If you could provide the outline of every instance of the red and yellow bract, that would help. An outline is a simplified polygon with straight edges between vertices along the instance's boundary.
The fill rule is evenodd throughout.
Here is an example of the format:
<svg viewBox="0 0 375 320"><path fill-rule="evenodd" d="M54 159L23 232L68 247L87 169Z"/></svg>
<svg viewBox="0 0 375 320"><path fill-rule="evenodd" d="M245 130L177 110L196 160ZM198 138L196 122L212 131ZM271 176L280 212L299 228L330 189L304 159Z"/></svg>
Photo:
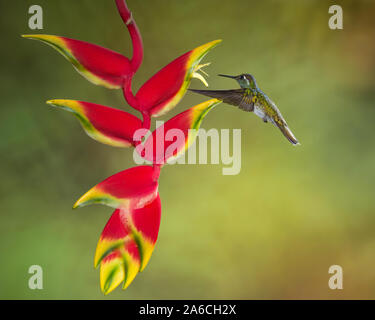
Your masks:
<svg viewBox="0 0 375 320"><path fill-rule="evenodd" d="M133 115L124 111L101 105L82 101L62 99L48 100L47 104L72 112L79 120L83 128L90 137L102 143L117 147L123 147L136 146L133 137L135 132L142 127L142 121Z"/></svg>
<svg viewBox="0 0 375 320"><path fill-rule="evenodd" d="M185 150L189 148L194 141L201 123L206 114L219 103L222 101L216 99L212 99L195 106L175 116L157 128L148 138L143 145L138 145L136 148L139 154L147 160L158 165L163 165L168 161L181 155Z"/></svg>
<svg viewBox="0 0 375 320"><path fill-rule="evenodd" d="M74 204L73 208L83 207L90 204L99 203L107 205L111 207L129 210L143 207L157 196L158 184L158 175L155 175L155 169L151 166L139 166L127 169L111 176L95 186L87 192Z"/></svg>
<svg viewBox="0 0 375 320"><path fill-rule="evenodd" d="M136 97L139 102L139 110L148 112L151 116L156 117L164 114L176 106L186 92L192 78L197 77L206 84L205 79L197 72L205 65L200 65L199 63L207 53L211 49L218 44L222 40L215 40L188 52L179 57L163 68L147 81L139 90L136 95Z"/></svg>
<svg viewBox="0 0 375 320"><path fill-rule="evenodd" d="M48 44L62 54L67 60L71 62L75 69L91 82L97 85L101 85L111 89L118 89L122 87L124 76L134 73L131 63L128 58L116 52L97 45L82 41L59 36L37 34L35 35L23 35L23 37L41 41Z"/></svg>

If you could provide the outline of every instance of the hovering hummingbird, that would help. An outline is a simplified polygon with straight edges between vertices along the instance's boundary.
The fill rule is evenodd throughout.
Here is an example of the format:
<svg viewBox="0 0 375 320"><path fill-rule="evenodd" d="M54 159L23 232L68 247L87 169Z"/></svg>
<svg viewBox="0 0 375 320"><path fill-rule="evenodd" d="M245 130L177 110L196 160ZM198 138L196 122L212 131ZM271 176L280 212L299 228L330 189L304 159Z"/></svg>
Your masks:
<svg viewBox="0 0 375 320"><path fill-rule="evenodd" d="M235 79L241 87L241 89L223 90L204 90L188 89L191 91L210 97L219 99L228 104L234 105L247 112L253 112L262 119L265 123L270 122L274 125L279 128L286 138L294 145L299 145L298 141L289 128L281 113L275 104L258 86L254 77L250 74L243 74L236 76L232 76L219 74L219 76Z"/></svg>

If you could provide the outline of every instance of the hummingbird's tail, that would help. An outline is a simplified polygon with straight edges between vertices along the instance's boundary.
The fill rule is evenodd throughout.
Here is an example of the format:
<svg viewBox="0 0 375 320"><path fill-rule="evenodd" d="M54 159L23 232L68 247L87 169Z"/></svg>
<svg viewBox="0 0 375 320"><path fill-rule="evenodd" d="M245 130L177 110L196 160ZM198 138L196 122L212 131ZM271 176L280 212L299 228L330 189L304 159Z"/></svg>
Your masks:
<svg viewBox="0 0 375 320"><path fill-rule="evenodd" d="M297 139L289 128L286 124L280 124L276 123L276 125L287 139L294 145L300 145L299 141Z"/></svg>

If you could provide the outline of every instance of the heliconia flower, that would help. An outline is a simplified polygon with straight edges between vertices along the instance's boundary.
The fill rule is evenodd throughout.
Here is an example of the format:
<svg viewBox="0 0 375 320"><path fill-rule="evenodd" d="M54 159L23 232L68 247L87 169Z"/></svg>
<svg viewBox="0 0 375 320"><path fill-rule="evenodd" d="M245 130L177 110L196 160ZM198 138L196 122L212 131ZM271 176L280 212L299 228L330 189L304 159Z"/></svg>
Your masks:
<svg viewBox="0 0 375 320"><path fill-rule="evenodd" d="M219 99L212 99L199 104L179 114L167 121L156 129L147 139L143 145L139 144L136 149L139 154L147 160L159 165L163 165L169 160L179 156L192 145L195 139L202 121L206 114L213 108L221 102Z"/></svg>
<svg viewBox="0 0 375 320"><path fill-rule="evenodd" d="M143 157L152 162L153 166L139 166L127 169L111 176L93 187L76 201L73 208L99 203L115 208L114 212L104 228L97 245L94 261L95 268L100 266L100 288L106 295L123 282L123 289L127 288L139 272L143 271L151 257L159 232L161 213L161 207L158 189L158 182L161 166L169 160L177 157L192 144L202 121L206 114L221 101L214 99L204 102L177 115L155 130L143 144L140 140L135 140L135 133L140 129L148 131L150 127L150 117L156 117L164 114L176 106L186 92L192 78L196 78L208 85L204 77L199 72L206 64L200 63L208 51L222 41L216 40L205 44L180 56L159 71L144 84L134 96L132 89L132 80L143 59L143 45L141 35L125 0L115 0L119 13L129 32L132 41L133 55L130 59L116 52L91 43L54 35L24 35L23 37L41 41L53 47L72 63L75 69L92 83L113 89L122 88L126 102L134 108L142 113L143 121L124 111L92 103L74 100L58 99L46 101L48 104L71 112L77 117L86 133L95 140L112 146L121 147L134 146Z"/></svg>
<svg viewBox="0 0 375 320"><path fill-rule="evenodd" d="M123 281L123 289L126 289L133 280L139 271L143 271L150 258L157 239L160 224L161 210L160 199L159 194L154 200L142 208L131 210L115 210L104 229L99 240L96 251L94 264L96 268L100 263L100 282L102 291L107 294L117 287Z"/></svg>
<svg viewBox="0 0 375 320"><path fill-rule="evenodd" d="M94 84L99 85L112 89L117 89L122 87L124 77L135 72L128 58L116 52L97 45L82 41L59 36L51 35L36 34L32 35L23 35L23 37L31 39L39 40L51 46L63 55L67 60L71 62L75 69L87 79Z"/></svg>
<svg viewBox="0 0 375 320"><path fill-rule="evenodd" d="M125 170L111 176L95 186L78 199L73 208L80 207L96 203L107 205L111 207L126 210L141 208L153 200L157 197L159 171L150 166L137 166Z"/></svg>
<svg viewBox="0 0 375 320"><path fill-rule="evenodd" d="M74 100L57 99L47 101L47 104L72 112L79 120L83 128L90 137L105 144L117 147L128 147L136 144L133 140L134 132L142 127L142 121L136 117L124 111L97 104Z"/></svg>
<svg viewBox="0 0 375 320"><path fill-rule="evenodd" d="M138 107L140 111L147 111L151 116L156 117L164 114L176 106L186 92L192 78L199 78L207 87L207 83L203 77L199 72L201 68L209 64L199 64L208 51L217 45L222 40L216 40L205 44L182 55L163 68L152 77L145 83L142 86L137 93L136 96L139 105Z"/></svg>

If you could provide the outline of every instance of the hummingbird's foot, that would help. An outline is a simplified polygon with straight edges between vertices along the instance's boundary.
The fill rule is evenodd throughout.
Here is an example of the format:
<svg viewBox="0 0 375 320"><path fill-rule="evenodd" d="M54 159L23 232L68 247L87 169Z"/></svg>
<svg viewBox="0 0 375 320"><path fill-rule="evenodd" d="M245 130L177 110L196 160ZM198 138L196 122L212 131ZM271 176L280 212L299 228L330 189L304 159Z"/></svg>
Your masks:
<svg viewBox="0 0 375 320"><path fill-rule="evenodd" d="M209 75L203 70L201 69L204 67L210 65L210 63L207 63L203 64L198 64L194 69L193 74L192 72L192 77L198 79L207 87L208 87L208 84L206 80L201 74L197 72L200 71L205 75L208 77Z"/></svg>

